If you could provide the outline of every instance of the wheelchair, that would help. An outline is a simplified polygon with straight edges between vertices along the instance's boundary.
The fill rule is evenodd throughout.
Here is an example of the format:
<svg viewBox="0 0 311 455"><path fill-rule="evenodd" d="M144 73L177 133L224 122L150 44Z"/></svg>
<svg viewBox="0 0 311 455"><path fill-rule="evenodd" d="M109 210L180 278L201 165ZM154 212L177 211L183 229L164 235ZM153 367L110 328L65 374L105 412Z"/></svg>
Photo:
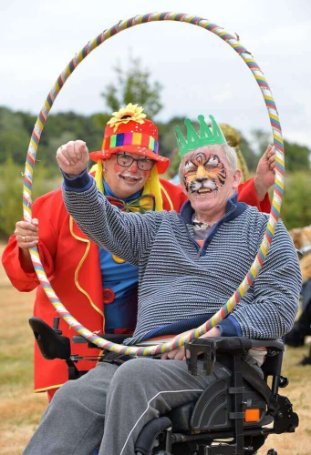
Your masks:
<svg viewBox="0 0 311 455"><path fill-rule="evenodd" d="M189 371L193 374L210 374L213 370L215 362L220 362L231 372L230 376L218 373L214 380L195 402L190 402L172 410L166 415L161 416L145 425L137 438L135 455L255 455L270 434L279 434L295 431L299 423L299 419L287 397L279 394L279 389L288 386L288 380L281 373L284 346L282 342L265 340L261 341L240 337L215 337L217 338L196 339L186 344L187 360ZM31 318L29 322L43 356L48 359L60 358L67 362L70 380L84 374L75 367L80 358L71 353L70 340L60 334L56 327L52 328L38 318ZM262 368L262 375L245 361L248 350L256 347L265 347L267 352ZM122 335L104 336L114 342L121 343L126 336ZM74 342L88 342L81 337L76 336ZM274 449L270 449L266 455L278 455Z"/></svg>

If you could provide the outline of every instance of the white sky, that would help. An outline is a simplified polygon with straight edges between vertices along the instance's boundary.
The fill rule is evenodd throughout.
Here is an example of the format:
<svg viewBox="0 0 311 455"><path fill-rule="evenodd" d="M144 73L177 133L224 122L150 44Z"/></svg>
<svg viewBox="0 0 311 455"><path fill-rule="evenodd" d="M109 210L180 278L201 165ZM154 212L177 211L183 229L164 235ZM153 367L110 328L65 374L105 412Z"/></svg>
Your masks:
<svg viewBox="0 0 311 455"><path fill-rule="evenodd" d="M178 0L87 0L0 0L0 66L1 70L0 105L38 114L55 80L71 59L87 42L122 19L127 19L138 14L167 11L182 12L208 19L231 33L237 33L243 46L250 50L267 79L279 111L284 138L310 146L311 113L311 46L310 42L311 22L311 0L194 0L190 1ZM162 97L165 107L158 117L161 121L176 115L185 115L193 117L200 113L213 114L219 122L227 122L240 129L245 135L252 129L258 128L270 131L269 119L260 90L250 71L240 57L222 40L210 32L187 24L168 22L159 22L137 26L122 32L105 42L82 62L67 81L54 103L51 112L74 110L79 113L89 114L107 109L100 94L108 83L112 82L114 75L113 67L118 62L126 64L129 50L136 57L140 57L144 65L164 87Z"/></svg>

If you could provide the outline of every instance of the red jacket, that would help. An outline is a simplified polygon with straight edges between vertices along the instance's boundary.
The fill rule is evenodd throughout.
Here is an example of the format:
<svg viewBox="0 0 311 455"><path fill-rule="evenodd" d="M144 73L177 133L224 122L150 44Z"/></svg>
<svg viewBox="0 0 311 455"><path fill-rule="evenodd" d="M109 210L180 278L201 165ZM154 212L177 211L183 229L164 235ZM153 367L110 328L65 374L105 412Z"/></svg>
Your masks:
<svg viewBox="0 0 311 455"><path fill-rule="evenodd" d="M39 219L39 240L38 248L42 264L53 288L60 300L74 317L91 331L104 332L105 325L103 311L102 282L101 271L99 265L99 248L84 235L66 211L62 198L61 190L57 189L38 198L33 205L33 217ZM11 235L2 257L3 266L14 287L21 291L27 292L37 288L34 306L34 315L42 319L53 327L53 319L58 315L41 286L35 272L31 270L25 270L21 261L15 236ZM35 342L34 381L34 387L36 392L59 388L68 378L67 366L63 360L44 360ZM168 210L174 209L178 211L186 199L182 189L161 179L163 200L163 209ZM269 197L261 206L257 199L254 185L251 179L239 188L239 199L256 206L261 210L269 210ZM100 350L88 348L87 344L72 344L72 353L83 355L97 355ZM71 339L76 334L61 318L59 327L63 334ZM79 361L79 369L88 370L95 365L96 361Z"/></svg>

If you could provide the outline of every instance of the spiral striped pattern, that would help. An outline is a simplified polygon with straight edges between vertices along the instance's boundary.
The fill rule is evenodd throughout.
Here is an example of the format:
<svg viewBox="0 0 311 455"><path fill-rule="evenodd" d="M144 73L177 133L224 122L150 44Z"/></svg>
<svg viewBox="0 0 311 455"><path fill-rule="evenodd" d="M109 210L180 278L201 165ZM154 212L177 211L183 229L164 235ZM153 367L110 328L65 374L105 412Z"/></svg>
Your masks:
<svg viewBox="0 0 311 455"><path fill-rule="evenodd" d="M251 54L240 42L238 36L229 33L221 27L204 18L169 12L162 12L136 16L118 23L104 31L95 38L87 43L69 63L57 79L47 97L36 121L31 137L26 157L23 191L23 211L25 220L31 221L32 215L32 180L38 146L49 112L57 96L68 78L76 68L91 52L105 41L120 32L137 25L150 22L167 21L177 21L201 27L220 37L241 57L252 73L262 94L270 120L276 154L276 165L275 180L271 211L265 233L255 259L244 279L235 292L221 309L209 320L186 336L179 335L174 341L155 346L141 347L128 347L115 344L97 336L81 325L75 318L70 315L53 290L41 264L37 248L29 248L34 267L40 282L51 302L62 318L78 333L99 347L116 352L141 356L153 355L166 352L182 346L187 341L200 336L220 322L234 309L256 278L263 264L271 243L280 214L284 188L284 175L285 171L283 139L277 109L271 91L264 75Z"/></svg>

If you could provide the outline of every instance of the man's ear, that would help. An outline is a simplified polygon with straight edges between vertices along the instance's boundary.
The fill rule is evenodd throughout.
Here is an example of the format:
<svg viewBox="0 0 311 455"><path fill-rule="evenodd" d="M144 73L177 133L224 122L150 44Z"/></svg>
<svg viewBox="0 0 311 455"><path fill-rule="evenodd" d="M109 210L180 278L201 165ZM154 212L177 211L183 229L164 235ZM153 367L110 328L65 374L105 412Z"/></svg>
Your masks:
<svg viewBox="0 0 311 455"><path fill-rule="evenodd" d="M241 182L242 174L240 169L236 169L233 175L233 179L232 188L235 190L237 190L240 183Z"/></svg>

